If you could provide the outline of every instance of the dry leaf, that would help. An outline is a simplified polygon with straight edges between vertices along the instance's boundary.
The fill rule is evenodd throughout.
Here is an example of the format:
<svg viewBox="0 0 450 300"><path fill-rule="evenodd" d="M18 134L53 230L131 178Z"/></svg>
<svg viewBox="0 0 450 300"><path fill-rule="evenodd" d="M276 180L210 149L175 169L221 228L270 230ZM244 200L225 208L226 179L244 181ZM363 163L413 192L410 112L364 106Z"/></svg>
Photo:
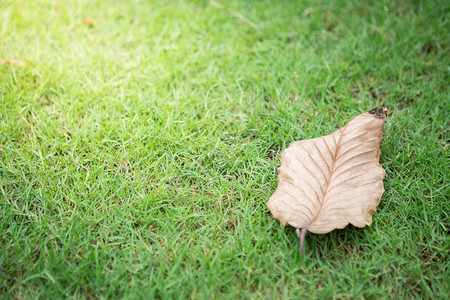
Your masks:
<svg viewBox="0 0 450 300"><path fill-rule="evenodd" d="M336 229L342 229L350 223L357 227L363 227L371 224L373 213L379 203L384 190L383 183L385 172L379 163L383 127L386 120L386 109L377 107L352 119L346 126L329 135L307 140L293 142L281 155L281 166L278 170L279 176L277 189L269 200L267 204L274 217L281 221L284 226L289 225L295 227L300 240L300 252L303 252L303 245L305 236L308 231L313 233L324 234Z"/></svg>
<svg viewBox="0 0 450 300"><path fill-rule="evenodd" d="M92 27L97 25L101 22L100 21L99 19L93 20L89 18L86 18L84 21L86 24Z"/></svg>
<svg viewBox="0 0 450 300"><path fill-rule="evenodd" d="M307 16L314 10L312 9L314 8L310 7L308 8L303 11L303 15L306 16Z"/></svg>

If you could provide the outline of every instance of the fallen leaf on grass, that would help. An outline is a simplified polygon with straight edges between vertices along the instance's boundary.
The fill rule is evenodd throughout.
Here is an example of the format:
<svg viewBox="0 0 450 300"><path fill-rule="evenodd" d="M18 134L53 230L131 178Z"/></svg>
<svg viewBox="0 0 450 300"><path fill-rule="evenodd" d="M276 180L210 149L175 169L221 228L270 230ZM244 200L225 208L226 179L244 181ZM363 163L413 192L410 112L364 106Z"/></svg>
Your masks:
<svg viewBox="0 0 450 300"><path fill-rule="evenodd" d="M303 15L306 16L308 16L313 10L314 9L310 7L308 8L303 11Z"/></svg>
<svg viewBox="0 0 450 300"><path fill-rule="evenodd" d="M84 21L86 24L92 27L97 25L101 22L100 21L99 19L93 20L89 18L86 18Z"/></svg>
<svg viewBox="0 0 450 300"><path fill-rule="evenodd" d="M377 107L352 119L346 126L329 135L292 143L281 155L281 166L278 170L278 187L267 203L272 215L285 226L289 225L296 228L296 232L300 239L300 252L303 252L304 240L307 232L319 234L324 234L336 229L342 229L350 223L357 227L363 227L371 224L373 213L376 209L384 192L383 181L386 173L379 163L383 128L386 121L386 109Z"/></svg>
<svg viewBox="0 0 450 300"><path fill-rule="evenodd" d="M25 62L21 61L16 61L8 59L4 59L3 61L0 61L0 65L6 65L21 66L25 66L26 64Z"/></svg>

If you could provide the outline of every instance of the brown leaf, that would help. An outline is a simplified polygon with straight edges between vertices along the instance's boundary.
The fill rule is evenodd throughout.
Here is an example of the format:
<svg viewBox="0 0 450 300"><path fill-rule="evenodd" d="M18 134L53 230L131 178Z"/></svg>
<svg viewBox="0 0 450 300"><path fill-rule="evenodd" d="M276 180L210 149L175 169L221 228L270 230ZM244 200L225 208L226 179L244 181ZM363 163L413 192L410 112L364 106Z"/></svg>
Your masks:
<svg viewBox="0 0 450 300"><path fill-rule="evenodd" d="M92 27L97 25L101 22L100 21L99 19L93 20L89 18L86 18L84 21L86 24Z"/></svg>
<svg viewBox="0 0 450 300"><path fill-rule="evenodd" d="M300 238L300 252L303 252L303 244L305 236L308 231L313 233L324 234L336 229L342 229L350 223L357 227L363 227L371 224L373 213L379 203L384 190L383 183L385 172L379 163L383 127L386 120L386 109L377 107L352 119L346 126L329 135L292 143L281 155L281 166L278 170L279 176L277 189L269 200L267 204L274 217L281 221L284 226L289 225L297 228L297 233Z"/></svg>

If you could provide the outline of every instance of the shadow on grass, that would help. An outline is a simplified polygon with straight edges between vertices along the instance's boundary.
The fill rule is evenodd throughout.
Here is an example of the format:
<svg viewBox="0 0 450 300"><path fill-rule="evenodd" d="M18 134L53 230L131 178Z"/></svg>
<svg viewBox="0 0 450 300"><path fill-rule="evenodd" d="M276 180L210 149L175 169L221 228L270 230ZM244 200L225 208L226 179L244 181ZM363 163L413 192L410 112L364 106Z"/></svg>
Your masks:
<svg viewBox="0 0 450 300"><path fill-rule="evenodd" d="M333 230L333 231L326 234L316 234L309 232L308 233L305 240L305 254L315 256L318 258L334 256L347 256L360 255L361 252L372 251L377 247L373 244L373 250L371 246L372 244L369 234L373 231L369 228L357 228L350 224L345 227L346 228ZM293 243L298 250L299 244L299 239L297 236L293 227L288 227L285 234L289 235L289 239L296 242Z"/></svg>

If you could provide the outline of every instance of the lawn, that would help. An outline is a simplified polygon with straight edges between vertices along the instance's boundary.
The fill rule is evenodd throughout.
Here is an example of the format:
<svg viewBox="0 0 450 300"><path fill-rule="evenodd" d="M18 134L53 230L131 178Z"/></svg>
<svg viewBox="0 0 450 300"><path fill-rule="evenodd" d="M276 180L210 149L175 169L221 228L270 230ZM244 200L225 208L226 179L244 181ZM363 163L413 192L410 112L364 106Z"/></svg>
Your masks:
<svg viewBox="0 0 450 300"><path fill-rule="evenodd" d="M265 298L269 299L342 298L422 298L444 299L449 296L449 225L450 61L449 6L447 1L150 1L2 0L0 4L0 255L0 297L17 299L98 298ZM323 235L308 234L303 255L298 252L298 239L293 228L284 228L271 215L265 203L276 189L280 153L293 141L329 134L359 114L382 104L389 110L382 147L381 162L386 171L385 191L371 226L360 229L351 226Z"/></svg>

